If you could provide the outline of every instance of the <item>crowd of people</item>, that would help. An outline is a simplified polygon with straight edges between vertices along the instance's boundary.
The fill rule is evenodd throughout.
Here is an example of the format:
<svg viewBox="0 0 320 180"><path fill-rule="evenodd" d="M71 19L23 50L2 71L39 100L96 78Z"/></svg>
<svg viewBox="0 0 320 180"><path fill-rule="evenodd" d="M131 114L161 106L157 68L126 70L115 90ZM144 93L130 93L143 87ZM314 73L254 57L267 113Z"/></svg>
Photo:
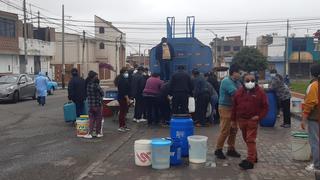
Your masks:
<svg viewBox="0 0 320 180"><path fill-rule="evenodd" d="M168 126L171 116L189 115L189 99L192 97L195 101L195 112L191 114L196 127L204 127L208 126L212 123L220 123L220 130L216 145L215 156L220 159L226 159L223 149L226 139L228 146L226 155L232 157L240 158L242 156L236 150L235 146L237 130L240 129L243 138L247 146L247 158L238 165L243 169L250 169L254 168L254 164L258 162L258 157L256 144L257 132L259 121L263 119L267 114L269 105L265 91L257 84L257 80L255 75L248 73L242 73L238 65L234 64L229 67L229 75L219 82L216 75L212 72L201 74L198 69L193 69L190 76L186 71L185 66L180 65L171 77L169 81L162 81L159 73L150 73L147 68L137 66L133 69L122 68L119 75L115 78L114 83L118 90L118 100L120 108L119 117L119 127L118 131L125 132L130 130L126 124L126 117L130 106L134 100L134 114L133 121L138 123L147 121L148 126ZM68 92L68 98L76 104L77 117L83 112L84 101L87 100L89 108L90 129L85 138L92 138L94 133L97 137L102 137L101 128L101 123L102 119L101 112L102 101L104 94L99 84L98 73L90 71L86 80L79 76L77 69L72 69L72 78L69 83ZM305 130L307 121L308 122L313 161L312 168L316 169L320 169L319 150L319 127L316 122L319 116L318 103L320 65L316 65L311 68L311 73L315 78L310 84L303 107L303 119L300 126ZM271 72L272 79L270 83L269 89L274 91L276 95L283 113L283 123L280 127L287 128L291 128L290 109L290 102L291 96L290 91L284 79L274 69Z"/></svg>
<svg viewBox="0 0 320 180"><path fill-rule="evenodd" d="M188 101L190 97L194 97L195 101L195 111L193 115L196 122L196 126L208 126L214 119L217 105L218 95L216 90L209 81L209 78L215 85L217 81L210 72L205 78L196 68L192 72L192 77L187 73L184 66L178 66L177 71L172 76L169 81L162 81L159 73L152 73L150 77L148 74L148 70L142 67L138 67L134 70L130 70L125 68L121 69L120 74L115 80L115 84L118 89L118 98L120 105L120 113L119 121L123 122L128 111L128 106L133 98L135 103L133 122L142 122L147 121L149 126L154 126L159 125L164 126L168 126L170 119L173 114L178 115L184 115L189 114ZM123 131L124 126L123 123L120 127L119 131ZM208 106L209 104L211 113L207 114Z"/></svg>

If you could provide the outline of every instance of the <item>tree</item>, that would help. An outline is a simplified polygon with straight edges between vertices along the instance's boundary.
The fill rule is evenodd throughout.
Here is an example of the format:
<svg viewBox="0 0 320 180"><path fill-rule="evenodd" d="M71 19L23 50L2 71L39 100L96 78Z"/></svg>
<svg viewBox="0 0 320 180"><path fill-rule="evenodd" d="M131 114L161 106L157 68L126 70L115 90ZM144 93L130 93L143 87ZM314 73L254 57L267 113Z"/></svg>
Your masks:
<svg viewBox="0 0 320 180"><path fill-rule="evenodd" d="M260 51L253 47L243 47L234 57L232 61L233 64L238 64L241 68L243 70L248 72L257 71L261 71L266 69L268 64L267 59Z"/></svg>

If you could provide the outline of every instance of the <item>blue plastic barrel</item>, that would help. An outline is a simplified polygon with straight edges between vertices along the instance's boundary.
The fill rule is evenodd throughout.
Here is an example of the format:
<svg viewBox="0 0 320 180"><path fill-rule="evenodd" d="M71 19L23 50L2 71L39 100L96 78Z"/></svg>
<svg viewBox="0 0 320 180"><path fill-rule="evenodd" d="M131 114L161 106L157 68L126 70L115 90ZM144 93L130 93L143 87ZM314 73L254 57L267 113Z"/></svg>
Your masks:
<svg viewBox="0 0 320 180"><path fill-rule="evenodd" d="M272 91L268 91L266 92L268 100L269 108L268 112L265 118L261 120L260 125L264 127L274 127L276 121L277 115L277 99L276 94Z"/></svg>
<svg viewBox="0 0 320 180"><path fill-rule="evenodd" d="M74 103L72 102L67 102L69 103L65 103L63 108L64 112L64 116L65 122L72 122L76 121L76 107Z"/></svg>
<svg viewBox="0 0 320 180"><path fill-rule="evenodd" d="M180 165L182 163L181 154L181 146L182 146L181 142L179 138L173 138L175 139L169 138L166 139L169 140L173 143L171 143L170 152L171 153L170 158L170 165Z"/></svg>
<svg viewBox="0 0 320 180"><path fill-rule="evenodd" d="M152 149L152 153L151 151L152 157L152 168L157 169L166 169L170 167L170 151L171 141L165 139L161 139L157 138L156 139L152 139L151 143Z"/></svg>
<svg viewBox="0 0 320 180"><path fill-rule="evenodd" d="M189 117L172 117L171 121L170 122L170 135L172 139L179 138L181 142L181 151L182 157L187 157L189 154L189 146L187 137L190 136L194 135L194 131L193 120Z"/></svg>

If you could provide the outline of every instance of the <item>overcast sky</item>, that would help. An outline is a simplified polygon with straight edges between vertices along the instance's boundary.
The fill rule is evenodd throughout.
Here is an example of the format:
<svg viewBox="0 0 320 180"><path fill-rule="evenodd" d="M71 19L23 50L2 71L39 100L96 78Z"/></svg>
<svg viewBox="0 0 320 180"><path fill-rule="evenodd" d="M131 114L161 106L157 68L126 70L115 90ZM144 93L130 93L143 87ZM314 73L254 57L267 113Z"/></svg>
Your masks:
<svg viewBox="0 0 320 180"><path fill-rule="evenodd" d="M65 4L65 14L70 15L72 19L78 19L93 20L93 16L97 15L108 21L120 23L115 25L119 27L124 27L131 26L121 23L125 21L134 22L140 21L145 22L165 22L166 16L175 16L177 22L185 22L186 17L191 15L196 17L196 23L206 22L215 23L222 23L226 21L237 21L242 22L249 21L248 30L248 40L249 44L255 44L257 36L269 33L276 32L281 35L285 35L285 22L276 24L260 24L260 26L250 24L250 21L255 20L288 19L307 18L315 18L319 17L318 21L295 22L301 24L291 27L290 32L303 36L308 30L311 35L320 25L320 14L319 12L320 0L218 0L143 0L49 0L26 0L29 2L46 10L39 10L47 16L54 17L58 17L61 13L61 5ZM239 35L244 36L245 24L241 25L219 25L197 26L196 36L205 43L208 44L213 37L213 34L205 29L210 29L220 36ZM145 26L137 25L130 25L136 27L158 28L154 30L121 29L127 34L128 41L151 43L156 43L161 37L165 35L165 26L159 26L149 25ZM17 4L21 4L21 0L5 0ZM37 7L32 7L31 11L37 11ZM130 46L127 51L135 51ZM76 28L81 30L81 26ZM182 28L185 26L177 26Z"/></svg>

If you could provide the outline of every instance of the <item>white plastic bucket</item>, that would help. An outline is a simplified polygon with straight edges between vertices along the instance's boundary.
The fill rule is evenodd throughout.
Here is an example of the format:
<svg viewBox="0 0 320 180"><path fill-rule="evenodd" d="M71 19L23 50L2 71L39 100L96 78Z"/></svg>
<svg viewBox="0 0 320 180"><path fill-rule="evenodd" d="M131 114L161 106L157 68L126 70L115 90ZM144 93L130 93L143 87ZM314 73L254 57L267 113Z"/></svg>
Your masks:
<svg viewBox="0 0 320 180"><path fill-rule="evenodd" d="M302 109L302 101L300 100L295 99L291 101L291 112L297 113L301 113Z"/></svg>
<svg viewBox="0 0 320 180"><path fill-rule="evenodd" d="M86 135L87 133L88 135L89 127L89 120L86 118L78 118L76 121L76 127L77 137L82 137Z"/></svg>
<svg viewBox="0 0 320 180"><path fill-rule="evenodd" d="M192 163L204 163L206 162L207 150L207 143L208 137L204 136L194 135L195 136L190 136L188 137L189 147L189 161Z"/></svg>
<svg viewBox="0 0 320 180"><path fill-rule="evenodd" d="M308 134L304 132L295 132L293 133L292 134L292 156L294 160L305 161L306 161L310 160L311 154L311 150L310 145L308 139Z"/></svg>
<svg viewBox="0 0 320 180"><path fill-rule="evenodd" d="M136 140L134 144L135 163L138 166L150 166L151 164L151 140L147 140L143 139L141 140Z"/></svg>

